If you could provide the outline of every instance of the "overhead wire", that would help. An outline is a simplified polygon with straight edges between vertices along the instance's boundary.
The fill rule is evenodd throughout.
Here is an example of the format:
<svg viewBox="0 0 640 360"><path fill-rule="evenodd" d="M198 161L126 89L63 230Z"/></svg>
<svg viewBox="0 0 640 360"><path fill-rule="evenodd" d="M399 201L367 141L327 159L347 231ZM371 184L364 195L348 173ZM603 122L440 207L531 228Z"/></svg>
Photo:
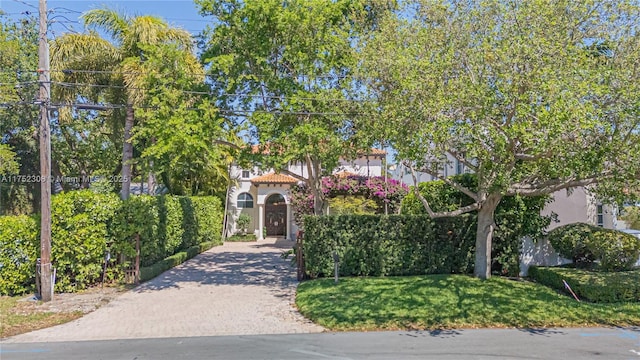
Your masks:
<svg viewBox="0 0 640 360"><path fill-rule="evenodd" d="M225 93L219 95L212 91L199 91L180 89L172 89L177 90L187 94L200 95L227 97L241 97L277 100L283 100L292 99L306 101L345 102L362 102L362 100L353 99L337 98L302 97L290 97L278 95L245 94L243 93ZM150 91L154 89L128 87L122 85L100 84L95 84L72 82L66 82L52 81L51 84L66 87L83 87L106 88L126 89L140 91Z"/></svg>

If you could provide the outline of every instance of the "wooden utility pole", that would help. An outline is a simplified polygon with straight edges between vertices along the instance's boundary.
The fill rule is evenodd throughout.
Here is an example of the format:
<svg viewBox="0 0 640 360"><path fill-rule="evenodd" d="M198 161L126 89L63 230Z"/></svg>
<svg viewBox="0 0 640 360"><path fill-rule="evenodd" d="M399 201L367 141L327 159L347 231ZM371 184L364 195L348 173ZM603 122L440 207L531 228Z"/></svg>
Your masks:
<svg viewBox="0 0 640 360"><path fill-rule="evenodd" d="M50 87L49 50L47 36L47 7L46 0L39 0L39 66L38 70L39 76L40 131L39 136L41 179L41 222L40 253L41 262L40 271L40 281L41 285L40 292L41 300L47 302L53 299L53 289L51 255L51 150L49 117Z"/></svg>

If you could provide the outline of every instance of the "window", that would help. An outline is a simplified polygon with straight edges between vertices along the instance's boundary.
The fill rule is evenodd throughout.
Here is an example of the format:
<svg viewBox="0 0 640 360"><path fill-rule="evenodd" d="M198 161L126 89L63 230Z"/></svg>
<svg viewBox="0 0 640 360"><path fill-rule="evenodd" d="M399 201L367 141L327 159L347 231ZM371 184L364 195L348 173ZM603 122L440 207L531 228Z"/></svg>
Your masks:
<svg viewBox="0 0 640 360"><path fill-rule="evenodd" d="M238 195L237 203L237 207L240 208L253 208L253 199L251 195L247 193L242 193Z"/></svg>
<svg viewBox="0 0 640 360"><path fill-rule="evenodd" d="M604 218L603 205L597 205L597 226L602 227L604 227Z"/></svg>
<svg viewBox="0 0 640 360"><path fill-rule="evenodd" d="M464 173L464 165L460 160L456 160L456 174L459 175Z"/></svg>
<svg viewBox="0 0 640 360"><path fill-rule="evenodd" d="M248 179L250 176L250 171L246 170L242 170L241 178L242 177L244 179Z"/></svg>

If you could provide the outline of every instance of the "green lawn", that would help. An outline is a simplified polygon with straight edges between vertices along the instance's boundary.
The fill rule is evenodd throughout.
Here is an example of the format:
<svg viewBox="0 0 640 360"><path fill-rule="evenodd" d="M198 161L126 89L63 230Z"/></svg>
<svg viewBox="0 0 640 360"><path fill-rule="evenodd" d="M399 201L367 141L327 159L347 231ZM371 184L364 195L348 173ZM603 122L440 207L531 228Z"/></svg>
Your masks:
<svg viewBox="0 0 640 360"><path fill-rule="evenodd" d="M544 286L529 282L495 278L485 281L462 275L433 275L423 276L372 278L344 278L335 286L332 279L322 279L304 282L299 285L296 302L301 313L316 323L333 330L371 330L500 327L554 327L612 325L640 325L640 303L601 304L579 303Z"/></svg>

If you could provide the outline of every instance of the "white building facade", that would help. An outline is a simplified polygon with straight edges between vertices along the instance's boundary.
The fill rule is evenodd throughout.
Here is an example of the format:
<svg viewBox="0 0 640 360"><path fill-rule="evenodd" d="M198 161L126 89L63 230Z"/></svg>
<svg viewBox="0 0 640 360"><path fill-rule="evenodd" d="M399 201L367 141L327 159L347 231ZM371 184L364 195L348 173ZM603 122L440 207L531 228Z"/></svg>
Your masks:
<svg viewBox="0 0 640 360"><path fill-rule="evenodd" d="M274 236L294 240L298 229L294 219L289 199L289 191L291 187L299 182L298 178L308 178L306 163L296 162L288 165L287 172L296 175L296 177L274 172L273 169L248 168L242 168L236 165L231 166L230 176L236 184L230 188L227 200L227 216L226 237L238 232L236 222L240 214L247 214L251 219L248 229L249 233L255 234L258 240ZM353 160L340 160L339 166L332 172L335 174L349 174L373 177L382 175L384 160L387 152L372 148L369 154L361 156Z"/></svg>

